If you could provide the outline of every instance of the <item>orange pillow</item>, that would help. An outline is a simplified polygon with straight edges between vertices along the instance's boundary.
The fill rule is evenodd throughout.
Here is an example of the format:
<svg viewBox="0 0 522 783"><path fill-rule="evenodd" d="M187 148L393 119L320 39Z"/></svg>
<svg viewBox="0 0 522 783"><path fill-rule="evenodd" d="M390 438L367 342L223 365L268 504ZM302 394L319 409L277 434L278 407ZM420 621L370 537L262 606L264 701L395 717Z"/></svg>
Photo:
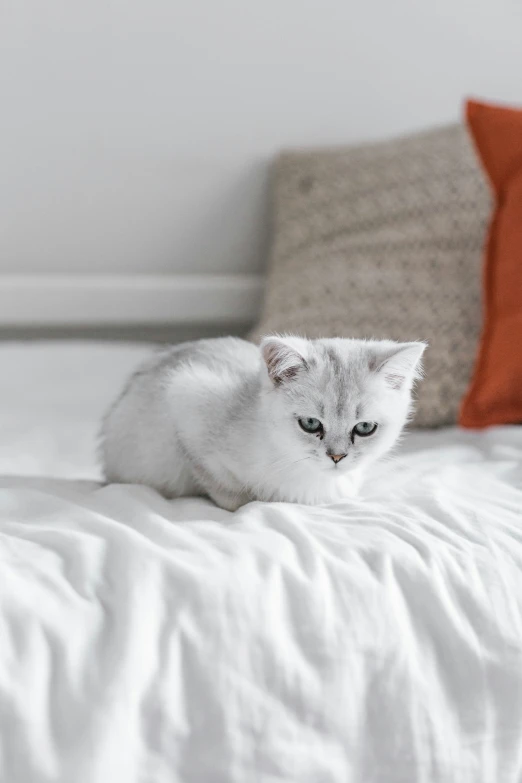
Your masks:
<svg viewBox="0 0 522 783"><path fill-rule="evenodd" d="M486 247L484 278L484 325L472 381L461 406L459 422L464 427L477 428L510 423L522 423L522 110L495 106L469 101L466 108L468 125L493 190L495 204Z"/></svg>

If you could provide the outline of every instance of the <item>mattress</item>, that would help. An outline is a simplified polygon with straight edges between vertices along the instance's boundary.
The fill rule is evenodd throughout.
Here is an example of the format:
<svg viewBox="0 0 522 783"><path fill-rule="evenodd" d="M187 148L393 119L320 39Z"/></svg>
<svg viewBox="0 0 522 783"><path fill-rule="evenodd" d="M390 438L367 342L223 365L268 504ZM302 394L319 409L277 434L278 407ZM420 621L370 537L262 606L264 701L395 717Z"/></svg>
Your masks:
<svg viewBox="0 0 522 783"><path fill-rule="evenodd" d="M379 465L358 499L314 508L297 505L251 503L232 515L201 498L166 501L145 486L102 486L96 460L96 437L100 416L129 372L149 350L146 346L75 343L28 344L0 346L0 641L0 780L9 783L173 783L516 783L522 776L522 427L495 428L481 434L456 430L409 434L395 458Z"/></svg>

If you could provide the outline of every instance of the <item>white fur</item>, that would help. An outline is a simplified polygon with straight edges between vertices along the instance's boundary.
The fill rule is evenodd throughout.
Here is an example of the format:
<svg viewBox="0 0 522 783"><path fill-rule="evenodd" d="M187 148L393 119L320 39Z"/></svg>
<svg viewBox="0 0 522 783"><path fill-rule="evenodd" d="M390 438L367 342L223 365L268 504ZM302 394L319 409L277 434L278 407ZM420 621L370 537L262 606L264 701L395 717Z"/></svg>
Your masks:
<svg viewBox="0 0 522 783"><path fill-rule="evenodd" d="M412 384L419 375L424 344L336 339L310 341L300 337L266 337L260 348L234 337L184 344L159 353L138 370L107 415L103 426L102 455L108 481L149 484L168 497L205 493L223 508L234 510L250 500L283 501L311 504L331 502L355 494L366 469L394 445L410 413ZM298 418L317 418L325 425L323 438L302 431ZM377 433L365 439L351 434L358 421L378 422ZM336 465L326 453L347 455Z"/></svg>

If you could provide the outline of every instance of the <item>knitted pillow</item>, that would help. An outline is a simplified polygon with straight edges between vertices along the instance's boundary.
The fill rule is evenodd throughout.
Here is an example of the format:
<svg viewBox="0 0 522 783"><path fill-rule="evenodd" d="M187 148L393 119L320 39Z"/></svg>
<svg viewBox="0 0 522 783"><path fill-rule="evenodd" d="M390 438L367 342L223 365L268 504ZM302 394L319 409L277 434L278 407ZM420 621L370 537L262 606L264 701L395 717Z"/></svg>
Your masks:
<svg viewBox="0 0 522 783"><path fill-rule="evenodd" d="M426 427L455 423L460 402L469 382L481 325L481 252L490 204L488 189L464 127L452 126L388 142L346 149L283 153L276 163L273 186L274 236L262 319L250 337L256 340L265 333L292 332L312 337L327 336L389 338L402 341L427 340L430 346L425 355L426 377L419 386L415 425Z"/></svg>

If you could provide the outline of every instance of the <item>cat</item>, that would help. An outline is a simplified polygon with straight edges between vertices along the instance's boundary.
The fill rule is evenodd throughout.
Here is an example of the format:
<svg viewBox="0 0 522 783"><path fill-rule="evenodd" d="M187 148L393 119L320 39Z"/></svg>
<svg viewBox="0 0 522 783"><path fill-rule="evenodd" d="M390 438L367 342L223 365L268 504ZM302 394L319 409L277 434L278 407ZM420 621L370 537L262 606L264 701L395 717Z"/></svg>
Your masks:
<svg viewBox="0 0 522 783"><path fill-rule="evenodd" d="M225 510L233 511L250 501L282 501L309 504L330 503L356 494L365 471L395 444L412 410L412 387L421 374L421 358L426 346L423 342L404 343L339 338L311 340L294 336L267 336L258 347L239 338L226 337L185 343L159 352L139 367L107 414L103 424L101 450L106 479L110 482L147 484L168 498L204 494Z"/></svg>

